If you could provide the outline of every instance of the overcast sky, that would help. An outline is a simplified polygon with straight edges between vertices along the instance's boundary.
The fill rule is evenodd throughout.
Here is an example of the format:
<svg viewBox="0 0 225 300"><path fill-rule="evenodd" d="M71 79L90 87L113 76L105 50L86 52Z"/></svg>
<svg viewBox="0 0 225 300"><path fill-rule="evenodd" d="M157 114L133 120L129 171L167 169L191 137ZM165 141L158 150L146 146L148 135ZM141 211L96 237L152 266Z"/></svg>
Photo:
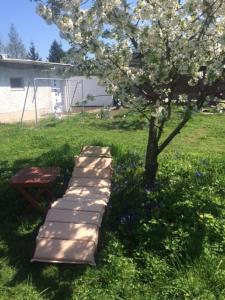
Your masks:
<svg viewBox="0 0 225 300"><path fill-rule="evenodd" d="M36 14L35 9L35 4L29 0L0 0L0 38L6 45L8 38L8 34L10 26L13 22L19 35L23 41L28 50L31 41L33 41L41 57L45 60L48 55L49 49L52 42L55 38L58 41L62 41L63 48L66 50L69 47L66 41L60 39L59 33L57 27L54 25L48 25L41 17Z"/></svg>

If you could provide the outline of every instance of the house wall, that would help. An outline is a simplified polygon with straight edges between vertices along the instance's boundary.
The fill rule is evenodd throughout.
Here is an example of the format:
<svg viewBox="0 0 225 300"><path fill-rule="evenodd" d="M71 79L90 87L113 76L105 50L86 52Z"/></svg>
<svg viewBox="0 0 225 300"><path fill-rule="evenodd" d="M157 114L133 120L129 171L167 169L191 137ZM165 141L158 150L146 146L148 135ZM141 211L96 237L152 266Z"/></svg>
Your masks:
<svg viewBox="0 0 225 300"><path fill-rule="evenodd" d="M104 86L101 86L98 82L98 77L94 76L88 78L84 76L75 76L70 78L69 77L70 84L72 87L70 90L70 98L72 98L72 96L74 89L75 82L78 82L77 90L74 98L73 105L79 105L81 100L86 100L88 95L90 95L94 96L94 100L90 100L85 103L84 102L84 106L96 107L107 106L112 106L112 96L107 94ZM82 86L83 83L83 88Z"/></svg>
<svg viewBox="0 0 225 300"><path fill-rule="evenodd" d="M57 76L56 71L48 71L29 65L18 65L0 64L0 123L11 122L20 122L25 100L27 93L27 98L23 120L26 121L35 119L35 103L34 99L35 89L33 83L34 78L61 78ZM53 90L53 81L49 80L40 80L36 81L37 87L36 99L37 107L37 115L39 119L42 116L54 113L55 109L56 99L57 98L62 99L63 110L66 112L70 110L71 101L73 100L73 106L84 106L91 107L112 106L112 96L108 95L107 94L104 87L98 84L98 78L95 76L88 78L84 76L74 76L67 80L57 81L57 86L59 86L61 91L60 96L56 97L56 94ZM10 77L24 77L24 89L12 89L10 86ZM88 94L94 96L94 100L89 100L84 103L82 101L87 99ZM30 81L30 85L29 90L27 89Z"/></svg>
<svg viewBox="0 0 225 300"><path fill-rule="evenodd" d="M15 67L16 66L11 67L7 65L0 65L0 122L15 122L20 121L29 82L30 82L30 87L28 92L24 116L24 120L31 120L35 119L35 113L34 92L33 79L36 77L49 77L50 75L48 72L35 69L29 67L23 68L21 66ZM46 81L38 87L37 92L37 109L38 117L44 114L53 113L53 108L51 96L51 87L49 82ZM10 77L24 77L24 89L12 89L10 86Z"/></svg>

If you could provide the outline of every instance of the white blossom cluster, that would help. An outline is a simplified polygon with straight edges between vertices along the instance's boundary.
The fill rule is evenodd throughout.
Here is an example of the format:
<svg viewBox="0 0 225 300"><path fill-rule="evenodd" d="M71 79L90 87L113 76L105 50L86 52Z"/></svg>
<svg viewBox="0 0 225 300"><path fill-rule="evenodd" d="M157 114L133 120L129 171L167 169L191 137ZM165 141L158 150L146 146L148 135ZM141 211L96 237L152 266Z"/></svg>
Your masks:
<svg viewBox="0 0 225 300"><path fill-rule="evenodd" d="M97 0L93 1L71 0L51 0L44 4L40 3L37 7L37 12L48 22L54 22L59 28L63 36L69 40L72 45L79 45L81 50L77 57L82 62L94 59L94 66L98 69L104 83L110 93L118 94L121 100L137 104L142 99L141 104L148 103L154 104L152 112L158 116L166 115L164 111L169 101L170 89L175 77L184 75L189 78L188 83L191 87L197 85L200 79L205 84L211 84L221 77L225 63L225 0L139 0L130 2L126 0ZM159 95L158 101L151 102L151 93ZM132 90L140 91L139 97L132 95ZM183 93L178 99L181 103L185 103ZM150 93L146 87L151 87ZM206 68L204 73L202 67Z"/></svg>

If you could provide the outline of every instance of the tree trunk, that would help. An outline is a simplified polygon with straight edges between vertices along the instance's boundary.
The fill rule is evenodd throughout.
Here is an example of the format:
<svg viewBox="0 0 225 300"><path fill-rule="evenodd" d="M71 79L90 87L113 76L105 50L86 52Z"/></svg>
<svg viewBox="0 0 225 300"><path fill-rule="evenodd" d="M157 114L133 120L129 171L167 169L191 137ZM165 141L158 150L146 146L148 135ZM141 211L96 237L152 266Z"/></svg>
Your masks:
<svg viewBox="0 0 225 300"><path fill-rule="evenodd" d="M161 126L157 126L156 123L156 118L152 115L149 121L149 131L147 147L146 153L145 168L145 174L146 184L148 188L153 189L154 189L156 176L157 175L158 165L158 156L169 144L180 131L186 124L190 118L191 115L188 111L184 116L183 118L174 129L160 145L159 144L159 140L163 129L164 123L161 124Z"/></svg>
<svg viewBox="0 0 225 300"><path fill-rule="evenodd" d="M146 184L148 188L153 189L155 185L155 181L158 168L158 145L157 132L157 128L155 125L155 117L151 117L149 124L149 131L147 147L146 153L145 166L145 172Z"/></svg>

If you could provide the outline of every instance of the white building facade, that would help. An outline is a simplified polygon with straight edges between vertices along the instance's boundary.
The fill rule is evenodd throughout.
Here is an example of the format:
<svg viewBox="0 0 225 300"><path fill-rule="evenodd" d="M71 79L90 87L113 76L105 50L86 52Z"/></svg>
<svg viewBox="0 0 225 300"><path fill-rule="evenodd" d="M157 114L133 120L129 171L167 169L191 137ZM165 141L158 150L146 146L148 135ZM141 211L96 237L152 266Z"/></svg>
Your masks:
<svg viewBox="0 0 225 300"><path fill-rule="evenodd" d="M99 85L97 77L87 78L83 76L77 76L69 78L65 78L59 73L72 66L65 64L42 62L29 60L9 59L4 57L0 59L0 123L18 122L38 119L41 117L50 115L60 111L63 113L74 111L76 107L89 107L112 106L112 96L107 95L104 87ZM92 95L92 100L87 100L89 95Z"/></svg>

